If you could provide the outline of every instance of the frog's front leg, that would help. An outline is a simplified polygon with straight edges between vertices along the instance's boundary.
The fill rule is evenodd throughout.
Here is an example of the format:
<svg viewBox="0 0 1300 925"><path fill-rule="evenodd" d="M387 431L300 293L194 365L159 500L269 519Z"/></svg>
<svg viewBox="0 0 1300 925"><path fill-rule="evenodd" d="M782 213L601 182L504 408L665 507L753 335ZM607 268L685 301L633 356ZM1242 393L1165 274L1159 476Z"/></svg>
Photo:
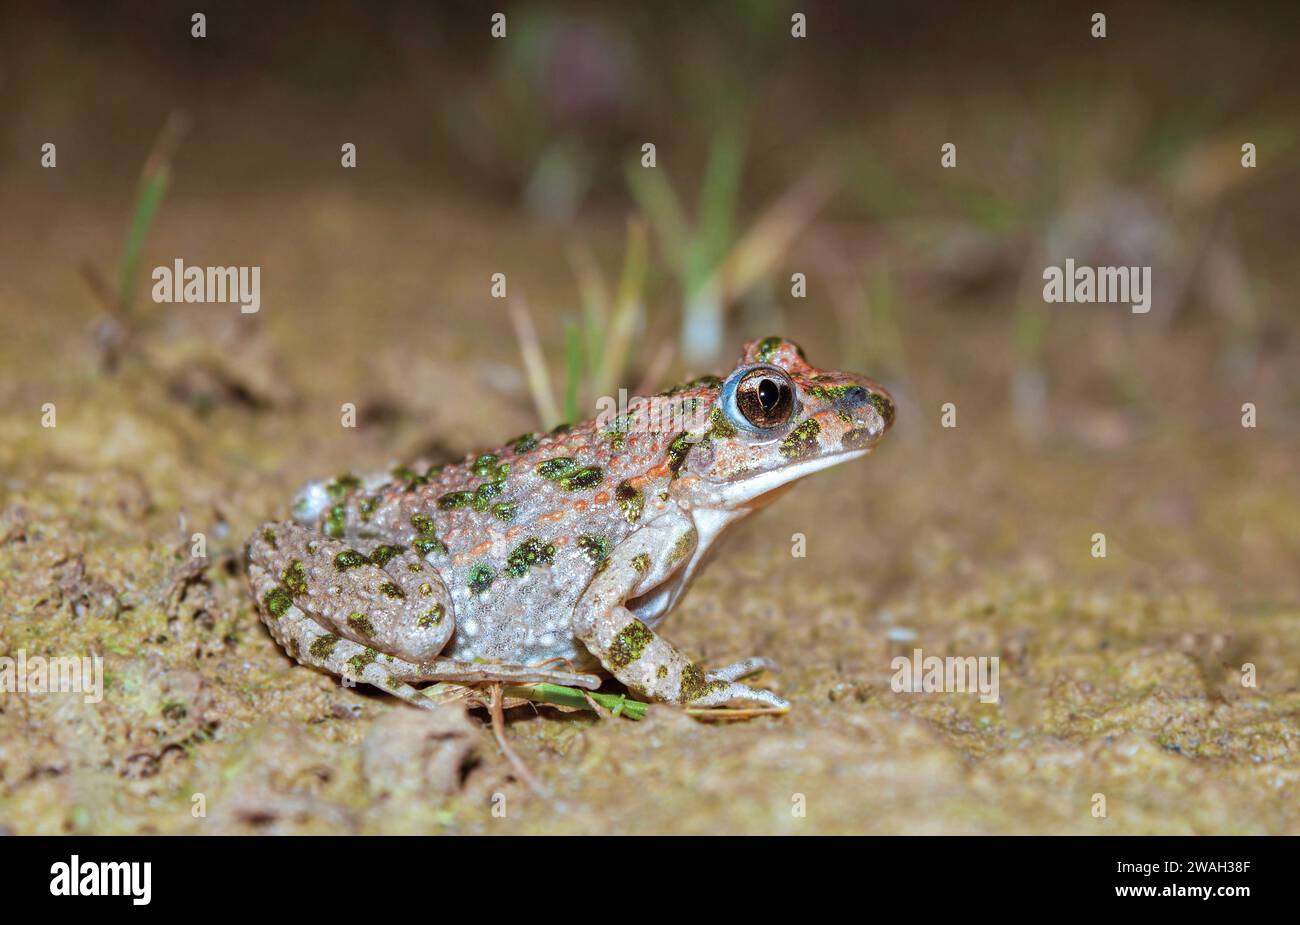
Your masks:
<svg viewBox="0 0 1300 925"><path fill-rule="evenodd" d="M692 522L686 514L665 514L632 534L613 550L576 604L573 631L605 668L634 692L664 702L694 706L717 706L732 701L748 701L785 709L790 704L772 692L738 683L736 679L771 665L765 659L748 659L711 673L686 658L627 609L625 602L658 586L689 559L698 535Z"/></svg>

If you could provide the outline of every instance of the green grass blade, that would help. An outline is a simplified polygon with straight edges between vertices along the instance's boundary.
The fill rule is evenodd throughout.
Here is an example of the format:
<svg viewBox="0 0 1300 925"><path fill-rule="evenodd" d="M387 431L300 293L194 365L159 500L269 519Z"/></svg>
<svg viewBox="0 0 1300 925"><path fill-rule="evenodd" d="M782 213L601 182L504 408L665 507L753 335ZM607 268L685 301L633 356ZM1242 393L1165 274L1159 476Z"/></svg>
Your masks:
<svg viewBox="0 0 1300 925"><path fill-rule="evenodd" d="M648 241L644 222L631 219L628 224L623 266L611 319L603 351L600 371L593 384L596 396L612 394L613 390L622 385L630 385L622 380L629 368L633 345L633 340L645 321L645 290L648 261Z"/></svg>
<svg viewBox="0 0 1300 925"><path fill-rule="evenodd" d="M691 265L688 271L689 285L688 296L694 293L722 260L732 245L735 232L735 214L744 166L744 146L740 131L732 125L717 130L710 146L707 165L700 192L696 239L689 255Z"/></svg>
<svg viewBox="0 0 1300 925"><path fill-rule="evenodd" d="M508 696L591 711L592 709L587 697L619 716L634 720L642 720L646 715L648 704L620 695L597 692L585 692L575 688L551 684L537 684L537 685L505 687L504 694Z"/></svg>
<svg viewBox="0 0 1300 925"><path fill-rule="evenodd" d="M131 314L137 279L137 273L144 243L170 182L170 170L165 164L145 177L139 194L122 258L118 297L120 307L124 314Z"/></svg>

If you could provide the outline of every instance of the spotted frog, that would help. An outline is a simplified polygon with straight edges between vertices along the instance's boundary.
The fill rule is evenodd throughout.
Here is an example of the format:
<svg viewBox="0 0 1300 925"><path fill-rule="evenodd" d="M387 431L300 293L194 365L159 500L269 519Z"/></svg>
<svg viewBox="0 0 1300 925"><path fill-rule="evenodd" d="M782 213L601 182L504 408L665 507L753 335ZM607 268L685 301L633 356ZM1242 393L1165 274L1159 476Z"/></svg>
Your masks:
<svg viewBox="0 0 1300 925"><path fill-rule="evenodd" d="M653 397L633 399L620 413L517 438L502 448L470 455L457 464L411 464L367 479L348 474L306 486L295 500L292 521L266 523L249 540L250 585L271 634L298 662L389 691L418 705L430 704L415 685L438 680L466 685L553 683L594 690L607 672L640 697L698 707L744 702L786 708L784 698L740 681L772 664L759 656L708 670L683 655L657 632L724 530L767 504L799 478L868 453L894 423L894 404L883 386L856 374L814 369L796 344L779 337L747 342L738 365L725 380L705 376Z"/></svg>

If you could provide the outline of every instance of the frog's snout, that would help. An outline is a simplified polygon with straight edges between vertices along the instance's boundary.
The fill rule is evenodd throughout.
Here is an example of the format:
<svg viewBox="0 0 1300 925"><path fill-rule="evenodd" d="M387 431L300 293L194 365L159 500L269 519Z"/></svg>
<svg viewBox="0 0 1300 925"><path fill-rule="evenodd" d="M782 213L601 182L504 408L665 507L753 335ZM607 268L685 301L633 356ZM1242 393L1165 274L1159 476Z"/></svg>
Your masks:
<svg viewBox="0 0 1300 925"><path fill-rule="evenodd" d="M866 400L873 405L884 420L884 429L881 436L891 428L895 418L896 408L893 398L883 386L873 382L870 387Z"/></svg>
<svg viewBox="0 0 1300 925"><path fill-rule="evenodd" d="M865 380L843 393L838 403L841 410L853 415L854 426L843 435L841 443L847 449L857 449L869 447L882 438L892 426L896 414L895 404L889 392L882 386L870 380Z"/></svg>

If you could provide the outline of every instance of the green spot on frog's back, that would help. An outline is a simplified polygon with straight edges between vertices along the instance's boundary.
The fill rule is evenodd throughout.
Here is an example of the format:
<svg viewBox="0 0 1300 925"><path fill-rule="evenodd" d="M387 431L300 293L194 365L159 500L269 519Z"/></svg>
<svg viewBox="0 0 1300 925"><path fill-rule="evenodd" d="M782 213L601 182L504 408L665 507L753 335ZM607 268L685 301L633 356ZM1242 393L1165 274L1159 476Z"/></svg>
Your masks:
<svg viewBox="0 0 1300 925"><path fill-rule="evenodd" d="M522 454L530 451L538 446L538 442L534 433L526 433L512 440L513 450L516 454Z"/></svg>
<svg viewBox="0 0 1300 925"><path fill-rule="evenodd" d="M577 463L572 457L555 457L539 463L535 468L536 473L547 480L556 481L579 467Z"/></svg>
<svg viewBox="0 0 1300 925"><path fill-rule="evenodd" d="M600 483L604 475L603 469L598 466L583 466L571 457L557 457L538 464L535 470L538 475L557 484L567 491L576 491L594 487Z"/></svg>
<svg viewBox="0 0 1300 925"><path fill-rule="evenodd" d="M412 547L423 556L434 554L446 554L448 550L445 544L438 539L426 538L420 538L412 541Z"/></svg>
<svg viewBox="0 0 1300 925"><path fill-rule="evenodd" d="M583 534L577 540L577 545L589 562L597 565L607 559L610 551L610 542L605 538L589 534Z"/></svg>
<svg viewBox="0 0 1300 925"><path fill-rule="evenodd" d="M810 396L826 400L833 401L841 399L852 390L859 387L852 384L840 384L832 386L814 386L806 389L806 393Z"/></svg>
<svg viewBox="0 0 1300 925"><path fill-rule="evenodd" d="M480 512L484 512L488 510L491 503L491 499L501 493L503 489L500 483L494 482L488 482L479 486L476 490L473 497L472 505L475 510Z"/></svg>
<svg viewBox="0 0 1300 925"><path fill-rule="evenodd" d="M345 571L367 563L368 561L367 557L358 551L353 549L347 549L338 553L333 560L335 568L339 571Z"/></svg>
<svg viewBox="0 0 1300 925"><path fill-rule="evenodd" d="M636 523L640 517L645 505L645 498L643 493L632 485L629 481L625 480L617 486L615 493L615 499L619 507L628 523Z"/></svg>
<svg viewBox="0 0 1300 925"><path fill-rule="evenodd" d="M474 497L473 493L466 491L457 491L445 494L438 498L437 504L440 509L445 510L451 510L461 508L470 505L473 501Z"/></svg>
<svg viewBox="0 0 1300 925"><path fill-rule="evenodd" d="M503 522L508 523L512 521L515 515L517 508L517 502L498 502L492 505L491 510L492 515L497 519Z"/></svg>
<svg viewBox="0 0 1300 925"><path fill-rule="evenodd" d="M410 521L411 525L419 535L424 536L431 537L435 535L435 524L433 518L426 514L419 513L411 514Z"/></svg>
<svg viewBox="0 0 1300 925"><path fill-rule="evenodd" d="M473 593L482 593L488 590L495 580L495 571L491 566L481 563L473 566L469 571L466 584Z"/></svg>
<svg viewBox="0 0 1300 925"><path fill-rule="evenodd" d="M405 547L397 545L385 544L377 547L372 551L369 557L369 561L373 564L379 567L383 567L393 558L405 551Z"/></svg>
<svg viewBox="0 0 1300 925"><path fill-rule="evenodd" d="M526 576L533 565L548 565L553 562L555 553L555 545L548 543L542 543L537 537L530 537L509 554L506 566L504 570L506 574L516 578Z"/></svg>
<svg viewBox="0 0 1300 925"><path fill-rule="evenodd" d="M669 445L667 452L668 465L673 474L673 478L679 477L681 469L693 444L690 437L687 433L681 433L674 438Z"/></svg>
<svg viewBox="0 0 1300 925"><path fill-rule="evenodd" d="M604 476L603 468L596 466L586 466L561 480L561 484L566 490L575 491L592 488L600 484Z"/></svg>
<svg viewBox="0 0 1300 925"><path fill-rule="evenodd" d="M410 522L419 537L411 542L412 548L422 555L428 555L432 553L446 554L447 548L436 536L435 522L429 515L421 513L411 514Z"/></svg>

